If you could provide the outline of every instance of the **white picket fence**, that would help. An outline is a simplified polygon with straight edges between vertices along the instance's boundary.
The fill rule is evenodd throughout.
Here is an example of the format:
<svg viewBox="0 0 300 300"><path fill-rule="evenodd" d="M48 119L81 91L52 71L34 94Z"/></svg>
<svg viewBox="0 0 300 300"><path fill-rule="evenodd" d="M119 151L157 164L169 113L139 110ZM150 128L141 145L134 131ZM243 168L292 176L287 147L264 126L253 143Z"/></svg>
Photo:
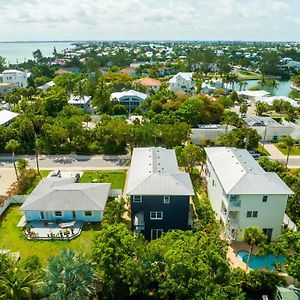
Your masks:
<svg viewBox="0 0 300 300"><path fill-rule="evenodd" d="M16 196L12 196L4 201L4 203L1 207L0 205L0 216L4 213L7 208L12 204L20 204L24 203L24 202L28 196L26 195L14 195Z"/></svg>

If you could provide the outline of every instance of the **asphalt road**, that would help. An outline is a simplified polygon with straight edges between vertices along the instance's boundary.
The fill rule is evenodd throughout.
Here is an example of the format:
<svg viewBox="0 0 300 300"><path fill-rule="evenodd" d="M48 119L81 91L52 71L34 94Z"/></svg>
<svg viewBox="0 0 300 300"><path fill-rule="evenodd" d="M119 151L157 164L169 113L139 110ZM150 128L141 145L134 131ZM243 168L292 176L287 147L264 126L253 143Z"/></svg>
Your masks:
<svg viewBox="0 0 300 300"><path fill-rule="evenodd" d="M63 170L66 169L73 170L71 169L82 170L109 169L114 169L127 168L129 161L130 156L105 156L101 155L93 156L70 154L68 155L43 155L39 156L39 163L40 169L59 169ZM13 168L12 157L5 155L0 155L0 168ZM28 160L30 167L36 168L36 163L35 156L31 155L26 155L22 156L16 156L15 159L24 158Z"/></svg>

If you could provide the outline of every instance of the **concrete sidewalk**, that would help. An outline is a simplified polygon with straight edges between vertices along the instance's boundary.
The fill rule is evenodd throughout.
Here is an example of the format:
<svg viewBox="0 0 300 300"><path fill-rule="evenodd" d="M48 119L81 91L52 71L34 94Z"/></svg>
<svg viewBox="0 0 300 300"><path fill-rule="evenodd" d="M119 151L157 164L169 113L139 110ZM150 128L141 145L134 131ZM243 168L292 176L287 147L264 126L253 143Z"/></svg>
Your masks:
<svg viewBox="0 0 300 300"><path fill-rule="evenodd" d="M280 152L277 147L273 144L267 143L269 144L264 144L264 147L270 154L269 158L274 161L279 161L285 164L286 162L287 157ZM300 168L300 156L291 156L289 157L288 168Z"/></svg>

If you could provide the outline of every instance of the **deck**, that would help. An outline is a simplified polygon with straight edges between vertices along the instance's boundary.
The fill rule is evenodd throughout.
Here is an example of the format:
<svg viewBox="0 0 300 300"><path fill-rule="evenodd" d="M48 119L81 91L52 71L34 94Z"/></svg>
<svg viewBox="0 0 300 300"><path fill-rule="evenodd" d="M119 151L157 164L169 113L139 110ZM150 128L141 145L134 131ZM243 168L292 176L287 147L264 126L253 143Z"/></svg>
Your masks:
<svg viewBox="0 0 300 300"><path fill-rule="evenodd" d="M27 239L32 240L71 240L75 238L80 235L83 226L83 222L75 221L72 225L62 228L62 223L53 222L37 221L33 221L31 222L27 222L26 227L25 225L24 233Z"/></svg>

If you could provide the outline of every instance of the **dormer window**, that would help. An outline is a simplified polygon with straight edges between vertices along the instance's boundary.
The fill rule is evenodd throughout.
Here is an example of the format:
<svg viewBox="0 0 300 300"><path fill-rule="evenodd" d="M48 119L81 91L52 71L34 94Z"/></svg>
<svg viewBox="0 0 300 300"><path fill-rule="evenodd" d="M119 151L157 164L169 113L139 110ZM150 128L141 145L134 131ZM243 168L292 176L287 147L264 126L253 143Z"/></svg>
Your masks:
<svg viewBox="0 0 300 300"><path fill-rule="evenodd" d="M164 204L169 204L170 202L170 196L164 196Z"/></svg>
<svg viewBox="0 0 300 300"><path fill-rule="evenodd" d="M137 203L141 203L142 201L142 196L140 195L134 195L133 198L133 202Z"/></svg>

